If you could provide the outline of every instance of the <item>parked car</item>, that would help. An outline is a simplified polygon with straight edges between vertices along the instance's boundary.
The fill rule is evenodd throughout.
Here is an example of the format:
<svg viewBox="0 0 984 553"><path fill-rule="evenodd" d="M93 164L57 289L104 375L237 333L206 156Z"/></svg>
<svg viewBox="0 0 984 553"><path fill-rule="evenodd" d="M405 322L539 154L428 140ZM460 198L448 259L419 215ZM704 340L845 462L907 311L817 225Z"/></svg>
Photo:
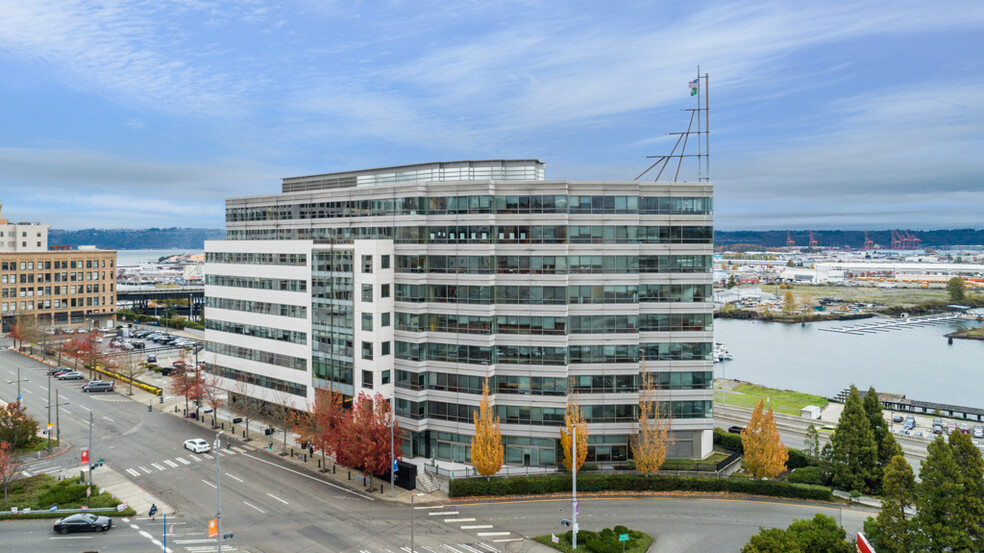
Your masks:
<svg viewBox="0 0 984 553"><path fill-rule="evenodd" d="M728 433L739 434L744 430L744 427L735 425L728 428Z"/></svg>
<svg viewBox="0 0 984 553"><path fill-rule="evenodd" d="M162 376L169 376L181 370L176 367L162 367L158 370Z"/></svg>
<svg viewBox="0 0 984 553"><path fill-rule="evenodd" d="M975 425L973 428L973 437L976 438L984 438L984 425Z"/></svg>
<svg viewBox="0 0 984 553"><path fill-rule="evenodd" d="M901 423L905 420L904 419L903 415L899 414L894 414L892 418L892 422L895 423Z"/></svg>
<svg viewBox="0 0 984 553"><path fill-rule="evenodd" d="M208 453L210 450L210 446L208 442L203 439L197 438L199 439L189 439L184 442L184 448L196 453Z"/></svg>
<svg viewBox="0 0 984 553"><path fill-rule="evenodd" d="M964 434L970 434L971 430L968 424L966 423L961 423L960 426L960 432Z"/></svg>
<svg viewBox="0 0 984 553"><path fill-rule="evenodd" d="M934 424L933 427L933 434L942 434L944 431L942 424Z"/></svg>
<svg viewBox="0 0 984 553"><path fill-rule="evenodd" d="M906 418L903 424L903 430L911 430L915 428L916 424L914 417L910 415L906 417Z"/></svg>
<svg viewBox="0 0 984 553"><path fill-rule="evenodd" d="M152 355L149 355L145 361L149 364L156 364L157 360L156 356Z"/></svg>
<svg viewBox="0 0 984 553"><path fill-rule="evenodd" d="M144 342L140 341L141 342L133 342L133 345L134 349L145 349L146 344Z"/></svg>
<svg viewBox="0 0 984 553"><path fill-rule="evenodd" d="M114 382L98 380L93 380L82 386L82 392L99 392L101 391L110 392L114 391Z"/></svg>
<svg viewBox="0 0 984 553"><path fill-rule="evenodd" d="M71 369L66 367L54 367L48 370L48 374L52 376L56 376L71 371Z"/></svg>
<svg viewBox="0 0 984 553"><path fill-rule="evenodd" d="M78 371L70 371L56 375L58 380L80 380L84 379L83 373Z"/></svg>
<svg viewBox="0 0 984 553"><path fill-rule="evenodd" d="M90 513L77 513L57 520L53 526L53 531L62 534L67 534L71 532L100 532L108 530L112 527L112 519L105 516L100 516Z"/></svg>
<svg viewBox="0 0 984 553"><path fill-rule="evenodd" d="M946 433L949 434L956 430L956 423L952 421L948 421L946 427Z"/></svg>

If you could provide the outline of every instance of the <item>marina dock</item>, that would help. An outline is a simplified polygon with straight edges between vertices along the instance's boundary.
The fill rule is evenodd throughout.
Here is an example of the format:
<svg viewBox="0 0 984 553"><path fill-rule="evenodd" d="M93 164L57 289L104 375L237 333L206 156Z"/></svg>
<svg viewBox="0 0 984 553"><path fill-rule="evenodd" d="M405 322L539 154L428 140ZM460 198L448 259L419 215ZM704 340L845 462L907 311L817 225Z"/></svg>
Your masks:
<svg viewBox="0 0 984 553"><path fill-rule="evenodd" d="M820 328L821 331L855 335L860 335L904 329L937 324L955 320L962 318L962 313L945 313L947 314L930 315L919 317L908 317L888 319L883 319L872 322L861 324L840 327Z"/></svg>

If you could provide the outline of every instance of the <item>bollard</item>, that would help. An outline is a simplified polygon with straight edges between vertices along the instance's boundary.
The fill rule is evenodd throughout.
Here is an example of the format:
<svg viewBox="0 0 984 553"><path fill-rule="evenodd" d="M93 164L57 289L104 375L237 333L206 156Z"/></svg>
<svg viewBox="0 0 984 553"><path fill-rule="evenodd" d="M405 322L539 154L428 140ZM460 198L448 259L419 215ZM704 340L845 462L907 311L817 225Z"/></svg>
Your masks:
<svg viewBox="0 0 984 553"><path fill-rule="evenodd" d="M292 459L294 456L294 451L293 447L291 447L290 451L290 455Z"/></svg>
<svg viewBox="0 0 984 553"><path fill-rule="evenodd" d="M224 430L224 422L222 422L221 425L221 429Z"/></svg>
<svg viewBox="0 0 984 553"><path fill-rule="evenodd" d="M322 467L321 461L319 458L318 463L318 468L321 469Z"/></svg>
<svg viewBox="0 0 984 553"><path fill-rule="evenodd" d="M383 494L384 492L384 484L380 484L380 494Z"/></svg>
<svg viewBox="0 0 984 553"><path fill-rule="evenodd" d="M159 397L159 403L162 404L163 404L163 394L157 397Z"/></svg>
<svg viewBox="0 0 984 553"><path fill-rule="evenodd" d="M242 433L244 439L246 438L246 434L245 429Z"/></svg>
<svg viewBox="0 0 984 553"><path fill-rule="evenodd" d="M332 468L332 474L335 474L336 472L337 465L333 465Z"/></svg>
<svg viewBox="0 0 984 553"><path fill-rule="evenodd" d="M306 464L307 460L307 456L306 452L303 456L303 460Z"/></svg>
<svg viewBox="0 0 984 553"><path fill-rule="evenodd" d="M349 469L348 474L348 480L351 480L351 472Z"/></svg>
<svg viewBox="0 0 984 553"><path fill-rule="evenodd" d="M149 402L148 405L148 412L152 412L152 402Z"/></svg>

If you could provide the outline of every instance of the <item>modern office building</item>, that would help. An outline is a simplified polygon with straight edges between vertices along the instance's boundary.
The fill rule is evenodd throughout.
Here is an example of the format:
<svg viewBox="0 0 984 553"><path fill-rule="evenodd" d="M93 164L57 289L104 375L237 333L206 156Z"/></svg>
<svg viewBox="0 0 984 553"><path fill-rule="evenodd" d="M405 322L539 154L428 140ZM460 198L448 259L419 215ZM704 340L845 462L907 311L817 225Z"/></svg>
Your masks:
<svg viewBox="0 0 984 553"><path fill-rule="evenodd" d="M405 454L466 462L483 380L488 377L510 464L554 465L559 457L559 435L568 394L576 393L589 426L589 460L600 462L626 460L630 436L636 432L640 370L651 371L673 413L671 456L701 458L712 452L712 187L711 183L583 182L545 180L543 163L536 160L493 160L432 163L284 179L280 194L226 200L226 240L206 242L206 333L209 366L231 389L235 378L250 382L249 395L276 403L288 397L296 409L311 404L317 386L334 386L350 397L365 391L393 398L401 427L408 432Z"/></svg>
<svg viewBox="0 0 984 553"><path fill-rule="evenodd" d="M37 223L12 223L0 217L0 314L4 333L20 318L26 317L35 322L39 328L84 326L88 328L111 327L116 323L116 252L86 247L75 250L65 246L48 246L49 225Z"/></svg>

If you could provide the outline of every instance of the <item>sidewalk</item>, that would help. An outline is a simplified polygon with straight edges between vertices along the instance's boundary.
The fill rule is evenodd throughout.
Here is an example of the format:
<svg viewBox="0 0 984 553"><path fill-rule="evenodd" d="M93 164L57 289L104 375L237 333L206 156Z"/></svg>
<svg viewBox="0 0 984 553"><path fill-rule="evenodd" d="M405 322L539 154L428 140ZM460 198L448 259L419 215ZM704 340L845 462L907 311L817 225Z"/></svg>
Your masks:
<svg viewBox="0 0 984 553"><path fill-rule="evenodd" d="M110 493L122 502L126 503L140 515L148 513L152 504L156 504L160 513L173 514L174 510L171 506L130 480L124 475L116 471L108 465L104 465L95 470L92 475L92 482L102 490ZM82 474L88 480L87 468L82 467L75 467L62 470L59 474L59 478L77 478Z"/></svg>

